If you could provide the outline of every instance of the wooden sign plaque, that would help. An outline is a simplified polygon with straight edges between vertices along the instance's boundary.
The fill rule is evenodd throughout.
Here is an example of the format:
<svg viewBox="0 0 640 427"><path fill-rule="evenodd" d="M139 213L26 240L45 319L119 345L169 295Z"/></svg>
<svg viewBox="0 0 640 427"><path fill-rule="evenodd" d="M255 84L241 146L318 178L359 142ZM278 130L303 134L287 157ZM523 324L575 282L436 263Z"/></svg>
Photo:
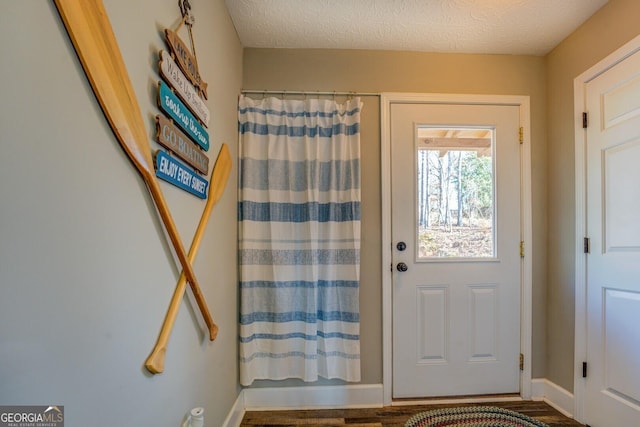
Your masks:
<svg viewBox="0 0 640 427"><path fill-rule="evenodd" d="M207 90L207 83L204 82L200 76L196 59L184 43L176 33L169 29L165 29L165 34L167 42L172 51L176 57L177 63L185 74L206 100L208 99Z"/></svg>
<svg viewBox="0 0 640 427"><path fill-rule="evenodd" d="M194 87L180 69L169 53L165 51L161 51L159 65L160 73L164 80L176 90L178 95L186 104L190 109L200 120L204 125L208 126L210 119L210 114L209 110L202 99L198 95Z"/></svg>
<svg viewBox="0 0 640 427"><path fill-rule="evenodd" d="M156 136L157 142L175 154L192 167L204 175L208 175L209 159L196 144L192 142L189 138L168 119L163 115L156 115L156 125L157 132Z"/></svg>
<svg viewBox="0 0 640 427"><path fill-rule="evenodd" d="M159 107L171 117L178 126L192 139L206 151L209 151L209 135L187 108L163 81L159 81L158 100Z"/></svg>
<svg viewBox="0 0 640 427"><path fill-rule="evenodd" d="M170 156L162 150L157 150L155 157L156 176L202 199L206 199L207 195L208 181L198 175L197 173Z"/></svg>

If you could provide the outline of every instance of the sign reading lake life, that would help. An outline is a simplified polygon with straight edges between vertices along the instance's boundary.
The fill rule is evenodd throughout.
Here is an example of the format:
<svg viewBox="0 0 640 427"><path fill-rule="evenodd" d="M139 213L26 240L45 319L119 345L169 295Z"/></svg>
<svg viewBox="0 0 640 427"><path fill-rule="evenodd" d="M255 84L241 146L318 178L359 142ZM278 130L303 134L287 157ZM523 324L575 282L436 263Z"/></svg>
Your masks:
<svg viewBox="0 0 640 427"><path fill-rule="evenodd" d="M202 199L206 199L209 182L200 176L194 171L181 163L163 151L159 149L155 155L155 160L156 176L161 179L166 181L177 187L182 189Z"/></svg>
<svg viewBox="0 0 640 427"><path fill-rule="evenodd" d="M197 93L194 87L180 69L169 53L165 51L161 51L159 65L160 73L166 82L176 90L178 95L205 126L208 126L210 119L210 112L204 102Z"/></svg>
<svg viewBox="0 0 640 427"><path fill-rule="evenodd" d="M206 151L209 151L209 135L188 109L170 89L164 81L159 81L158 101L159 107L171 117L178 126L192 139Z"/></svg>
<svg viewBox="0 0 640 427"><path fill-rule="evenodd" d="M208 175L209 159L195 143L194 143L179 129L167 118L163 115L156 115L156 138L157 142L179 157L189 165L204 175Z"/></svg>
<svg viewBox="0 0 640 427"><path fill-rule="evenodd" d="M194 55L189 50L185 44L175 32L169 29L165 29L165 34L167 42L169 46L176 58L178 64L187 77L205 99L208 99L207 90L207 83L203 81L199 73L197 61Z"/></svg>

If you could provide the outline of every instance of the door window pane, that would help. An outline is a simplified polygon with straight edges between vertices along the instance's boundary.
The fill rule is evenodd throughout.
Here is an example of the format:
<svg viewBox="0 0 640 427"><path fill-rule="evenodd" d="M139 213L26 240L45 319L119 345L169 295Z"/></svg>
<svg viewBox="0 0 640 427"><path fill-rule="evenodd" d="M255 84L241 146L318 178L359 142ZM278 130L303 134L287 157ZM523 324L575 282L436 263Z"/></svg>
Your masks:
<svg viewBox="0 0 640 427"><path fill-rule="evenodd" d="M495 258L494 165L493 159L494 137L494 130L490 128L475 128L437 127L418 126L416 155L417 163L417 225L418 259L439 258Z"/></svg>

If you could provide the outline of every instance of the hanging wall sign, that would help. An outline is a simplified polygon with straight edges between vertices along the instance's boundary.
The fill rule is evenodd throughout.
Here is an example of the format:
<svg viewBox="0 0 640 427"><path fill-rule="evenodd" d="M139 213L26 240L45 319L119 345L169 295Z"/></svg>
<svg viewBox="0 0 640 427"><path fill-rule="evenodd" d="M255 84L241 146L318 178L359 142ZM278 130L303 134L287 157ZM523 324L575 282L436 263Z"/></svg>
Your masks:
<svg viewBox="0 0 640 427"><path fill-rule="evenodd" d="M208 174L209 159L197 145L192 142L189 138L168 119L163 115L157 115L156 118L157 131L156 138L159 143L182 159L189 165L204 175Z"/></svg>
<svg viewBox="0 0 640 427"><path fill-rule="evenodd" d="M207 152L209 149L209 135L187 108L162 80L159 82L158 101L159 107L171 117L180 128L191 138Z"/></svg>
<svg viewBox="0 0 640 427"><path fill-rule="evenodd" d="M156 176L202 199L206 199L207 193L208 181L199 176L197 173L159 149L155 156L155 160Z"/></svg>
<svg viewBox="0 0 640 427"><path fill-rule="evenodd" d="M186 104L190 109L200 120L204 125L208 126L210 119L210 112L202 99L198 95L194 87L185 76L169 53L165 51L161 51L159 65L160 73L164 80L176 90L178 95Z"/></svg>
<svg viewBox="0 0 640 427"><path fill-rule="evenodd" d="M182 70L204 98L208 100L207 89L207 84L202 79L199 73L197 61L194 55L189 50L185 44L175 32L169 29L165 29L165 35L168 44L175 56L178 64Z"/></svg>

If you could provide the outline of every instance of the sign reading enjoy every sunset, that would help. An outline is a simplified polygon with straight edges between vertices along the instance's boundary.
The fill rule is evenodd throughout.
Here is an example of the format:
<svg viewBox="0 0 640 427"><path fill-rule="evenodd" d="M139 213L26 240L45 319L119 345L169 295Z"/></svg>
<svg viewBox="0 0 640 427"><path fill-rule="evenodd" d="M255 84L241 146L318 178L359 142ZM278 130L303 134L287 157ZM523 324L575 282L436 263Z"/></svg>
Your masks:
<svg viewBox="0 0 640 427"><path fill-rule="evenodd" d="M198 175L197 173L162 151L158 150L155 157L156 176L176 186L193 194L202 199L206 199L207 193L208 181Z"/></svg>

